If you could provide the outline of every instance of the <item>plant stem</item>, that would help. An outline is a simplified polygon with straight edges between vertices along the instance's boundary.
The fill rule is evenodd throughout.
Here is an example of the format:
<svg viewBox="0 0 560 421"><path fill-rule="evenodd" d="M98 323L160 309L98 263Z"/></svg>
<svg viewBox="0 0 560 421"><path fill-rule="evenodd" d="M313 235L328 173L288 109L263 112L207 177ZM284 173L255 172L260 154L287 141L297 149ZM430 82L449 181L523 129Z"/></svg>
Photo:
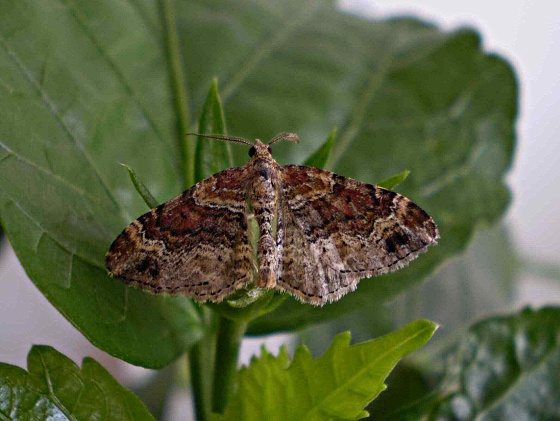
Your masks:
<svg viewBox="0 0 560 421"><path fill-rule="evenodd" d="M202 312L203 321L206 327L206 335L195 345L191 349L188 356L190 365L191 380L196 417L197 421L204 421L208 420L212 409L212 386L211 382L214 365L216 339L215 330L213 324L214 314L210 309L203 307Z"/></svg>
<svg viewBox="0 0 560 421"><path fill-rule="evenodd" d="M187 139L186 135L189 131L190 112L186 86L180 51L180 47L176 24L176 15L175 11L174 0L161 0L161 4L167 56L172 86L176 109L178 116L178 135L181 160L180 164L183 174L186 189L194 184L195 179L194 177L195 141Z"/></svg>
<svg viewBox="0 0 560 421"><path fill-rule="evenodd" d="M233 392L235 384L235 378L237 370L237 362L241 343L248 324L247 322L234 321L226 318L220 317L218 324L218 333L216 350L216 357L214 369L213 398L213 403L212 408L214 412L223 413L229 398Z"/></svg>

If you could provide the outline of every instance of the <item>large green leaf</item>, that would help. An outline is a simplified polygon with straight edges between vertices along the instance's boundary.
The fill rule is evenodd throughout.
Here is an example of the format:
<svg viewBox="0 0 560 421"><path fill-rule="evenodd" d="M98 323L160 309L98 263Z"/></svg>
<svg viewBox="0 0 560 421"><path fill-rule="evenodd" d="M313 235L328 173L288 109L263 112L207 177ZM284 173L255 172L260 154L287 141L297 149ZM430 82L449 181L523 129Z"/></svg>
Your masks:
<svg viewBox="0 0 560 421"><path fill-rule="evenodd" d="M116 234L135 217L147 210L119 162L130 165L157 198L168 198L179 191L181 183L176 158L175 117L161 43L162 31L156 7L109 2L21 2L1 1L0 7L0 81L2 122L0 126L0 215L7 234L27 273L50 301L95 344L114 355L133 363L155 367L169 363L200 337L201 331L197 313L189 299L157 297L130 289L109 277L104 267L104 255Z"/></svg>
<svg viewBox="0 0 560 421"><path fill-rule="evenodd" d="M0 215L4 229L29 276L50 301L95 344L114 355L144 366L161 366L174 359L200 337L200 323L189 300L155 297L127 288L107 276L103 264L105 251L123 227L147 209L119 162L129 165L158 200L163 201L179 193L184 183L183 132L203 108L212 79L217 75L230 135L268 138L283 130L299 133L301 145L279 145L274 152L281 163L301 163L324 142L333 125L339 128L330 163L340 173L371 183L408 169L413 173L399 189L431 213L441 229L441 244L400 273L361 283L359 290L338 303L317 309L288 300L275 312L252 327L254 333L291 328L351 311L365 303L382 302L420 280L443 260L464 248L475 226L496 220L507 206L509 195L501 180L511 161L517 88L510 68L501 58L484 54L477 33L465 30L447 34L413 19L372 22L339 13L331 2L198 0L179 2L162 13L154 2L0 0L0 165ZM180 58L170 46L176 21L181 49ZM238 165L246 161L246 148L233 147ZM177 83L177 64L183 64L186 88Z"/></svg>
<svg viewBox="0 0 560 421"><path fill-rule="evenodd" d="M331 100L321 116L317 116L300 130L302 142L298 149L312 148L334 122L340 128L333 154L337 172L368 182L374 182L407 169L412 173L397 189L427 210L439 226L441 234L439 245L420 257L406 269L374 280L361 281L358 290L336 303L319 308L301 305L291 298L274 312L252 323L248 331L254 334L293 329L314 322L336 317L367 305L377 307L419 282L445 260L465 248L477 227L492 224L502 215L510 200L510 195L502 180L511 162L513 153L517 87L512 71L508 64L496 56L483 54L477 34L464 30L446 35L413 20L395 20L367 25L341 18L349 27L322 14L323 24L308 22L294 35L295 51L305 50L303 43L321 31L336 46L338 60L324 57L323 68L334 67L333 71L322 73L328 87L323 93ZM304 83L316 82L316 78L300 80L292 78L289 92L295 103L308 104L301 93L306 91ZM311 68L321 60L319 53L297 58L299 71ZM236 107L226 109L228 116L241 111L241 104L236 102ZM235 125L250 116L234 120L230 126L233 132ZM238 96L250 104L251 99L239 92ZM282 49L287 68L290 55ZM303 159L294 157L293 152L289 161L296 162ZM353 54L365 61L358 64ZM308 105L301 112L313 109Z"/></svg>
<svg viewBox="0 0 560 421"><path fill-rule="evenodd" d="M263 349L261 358L253 358L249 367L242 369L239 375L238 391L230 400L231 404L227 407L224 415L215 415L215 420L349 420L356 420L369 415L363 409L367 403L376 398L385 388L383 381L401 358L421 347L431 338L437 327L434 323L424 320L417 320L392 333L376 339L350 346L350 332L343 333L335 337L328 350L319 358L314 360L306 346L299 346L291 363L286 350L282 348L278 357L274 357Z"/></svg>
<svg viewBox="0 0 560 421"><path fill-rule="evenodd" d="M560 308L544 308L538 311L526 309L516 315L508 317L495 317L484 320L471 327L448 358L447 373L438 389L428 397L398 412L381 414L375 419L424 420L478 420L482 421L499 420L557 420L560 416L560 329Z"/></svg>
<svg viewBox="0 0 560 421"><path fill-rule="evenodd" d="M33 346L28 356L28 372L16 366L0 363L0 387L2 399L0 399L0 418L14 420L87 420L100 419L104 420L135 421L154 419L137 396L120 385L101 365L91 358L85 358L81 369L72 361L51 347L45 346Z"/></svg>

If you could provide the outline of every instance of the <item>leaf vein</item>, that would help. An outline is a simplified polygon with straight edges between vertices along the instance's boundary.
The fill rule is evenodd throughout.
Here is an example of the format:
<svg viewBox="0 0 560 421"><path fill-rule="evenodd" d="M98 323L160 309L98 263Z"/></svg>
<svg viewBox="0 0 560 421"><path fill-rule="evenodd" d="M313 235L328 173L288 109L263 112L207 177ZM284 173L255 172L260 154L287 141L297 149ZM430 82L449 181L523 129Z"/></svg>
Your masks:
<svg viewBox="0 0 560 421"><path fill-rule="evenodd" d="M379 66L372 74L367 81L362 95L356 101L353 111L348 114L351 116L344 130L341 134L337 143L332 152L331 159L327 169L332 169L340 159L346 150L350 147L363 124L364 119L370 103L376 95L383 83L391 67L393 62L390 49L388 50L383 58L381 58Z"/></svg>
<svg viewBox="0 0 560 421"><path fill-rule="evenodd" d="M117 65L105 51L97 39L93 31L87 23L87 16L78 9L72 0L58 0L62 3L67 5L73 17L82 29L93 45L99 54L106 62L124 88L125 92L130 96L148 122L150 126L160 141L165 143L166 139L162 134L154 119L140 100L133 87L129 84L124 75L120 70Z"/></svg>
<svg viewBox="0 0 560 421"><path fill-rule="evenodd" d="M348 377L345 381L341 383L330 393L319 401L315 403L314 407L309 410L303 418L306 419L310 419L319 413L324 411L329 407L328 403L336 399L341 390L348 390L353 383L360 377L362 376L364 371L367 371L369 367L375 364L387 356L393 354L395 351L404 346L409 342L431 330L428 326L412 335L405 340L394 346L385 350L385 351L377 356L367 364L364 364L363 368L355 373L353 376Z"/></svg>
<svg viewBox="0 0 560 421"><path fill-rule="evenodd" d="M536 371L546 363L559 349L557 344L557 346L553 347L546 353L543 356L539 362L529 370L521 371L511 383L511 385L503 391L500 395L495 398L487 408L483 408L483 410L477 414L475 420L480 420L485 415L489 413L492 409L497 407L500 403L506 400L514 391L518 387L522 384L523 380Z"/></svg>
<svg viewBox="0 0 560 421"><path fill-rule="evenodd" d="M302 8L295 18L285 19L287 23L276 35L263 42L256 48L251 50L250 58L238 67L238 71L226 82L220 93L224 105L228 100L238 89L247 75L256 69L260 63L267 57L279 46L283 43L299 28L309 19L313 16L321 2L314 0L308 0L303 4Z"/></svg>
<svg viewBox="0 0 560 421"><path fill-rule="evenodd" d="M430 197L454 182L456 180L468 176L477 161L484 153L487 149L487 145L480 141L471 147L466 157L463 162L455 165L445 173L436 179L430 182L426 182L422 190L421 195L426 198Z"/></svg>
<svg viewBox="0 0 560 421"><path fill-rule="evenodd" d="M11 156L29 166L44 174L53 178L70 189L74 191L87 199L96 205L100 204L99 198L91 195L81 188L68 180L54 173L50 170L41 166L21 155L13 150L7 145L0 140L0 147L4 148L7 152L9 153L0 159L0 163L6 159L6 158Z"/></svg>
<svg viewBox="0 0 560 421"><path fill-rule="evenodd" d="M105 192L114 205L123 212L122 208L113 195L107 183L102 176L87 152L79 141L77 137L66 123L45 90L41 86L38 81L32 73L24 64L6 42L4 38L0 35L0 44L13 62L21 71L24 77L32 86L36 91L41 101L56 121L63 129L76 147L81 152L92 169Z"/></svg>
<svg viewBox="0 0 560 421"><path fill-rule="evenodd" d="M39 244L44 235L45 236L49 237L53 242L59 246L65 251L69 253L72 257L75 256L81 259L85 262L95 267L105 270L105 266L72 250L66 245L60 241L52 234L46 229L42 225L42 224L33 217L16 201L12 199L11 201L18 210L41 230L41 234L39 236L33 249L36 252Z"/></svg>
<svg viewBox="0 0 560 421"><path fill-rule="evenodd" d="M48 370L46 363L43 356L42 352L39 352L43 371L49 392L49 396L55 404L66 416L70 420L77 421L77 418L73 416L70 412L65 406L58 398L54 392L54 388Z"/></svg>

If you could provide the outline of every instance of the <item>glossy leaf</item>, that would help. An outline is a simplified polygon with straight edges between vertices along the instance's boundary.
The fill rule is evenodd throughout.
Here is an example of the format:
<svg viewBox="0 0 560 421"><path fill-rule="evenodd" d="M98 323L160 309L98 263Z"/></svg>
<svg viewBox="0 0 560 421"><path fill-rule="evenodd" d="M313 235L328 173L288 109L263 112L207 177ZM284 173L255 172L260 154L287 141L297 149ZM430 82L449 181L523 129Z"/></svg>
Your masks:
<svg viewBox="0 0 560 421"><path fill-rule="evenodd" d="M1 419L22 420L42 420L53 419L88 420L97 419L121 421L128 420L133 421L154 420L139 398L119 384L101 365L91 358L85 358L81 368L65 356L51 347L35 345L28 354L28 371L16 366L0 363L0 388L1 392L0 407L0 415Z"/></svg>
<svg viewBox="0 0 560 421"><path fill-rule="evenodd" d="M346 332L335 337L329 349L319 358L314 360L306 347L300 345L291 361L284 347L276 358L264 349L260 358L253 358L249 367L240 370L238 383L238 391L230 400L230 404L223 415L214 415L213 420L265 419L270 420L353 420L362 418L368 415L363 409L366 405L385 389L384 380L399 360L404 356L423 346L431 337L437 327L434 323L424 320L419 320L409 324L397 331L376 339L350 346L350 334Z"/></svg>
<svg viewBox="0 0 560 421"><path fill-rule="evenodd" d="M447 372L439 389L424 399L401 411L386 415L385 419L454 421L475 419L481 421L514 419L531 421L557 419L560 413L560 345L558 339L560 335L560 308L544 308L540 310L526 309L514 316L488 318L477 323L462 337L454 351L448 357Z"/></svg>

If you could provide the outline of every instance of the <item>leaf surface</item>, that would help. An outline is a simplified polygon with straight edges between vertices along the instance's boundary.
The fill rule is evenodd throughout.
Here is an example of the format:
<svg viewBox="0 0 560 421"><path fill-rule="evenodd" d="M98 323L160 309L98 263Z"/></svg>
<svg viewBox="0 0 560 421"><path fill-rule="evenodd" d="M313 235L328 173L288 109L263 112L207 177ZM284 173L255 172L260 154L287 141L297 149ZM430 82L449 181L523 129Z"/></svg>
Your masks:
<svg viewBox="0 0 560 421"><path fill-rule="evenodd" d="M398 412L386 415L386 419L418 420L478 420L482 421L515 419L531 421L559 419L560 411L560 341L560 307L550 307L538 310L526 309L513 316L488 318L473 325L462 338L448 358L447 373L440 383L441 387L417 404Z"/></svg>
<svg viewBox="0 0 560 421"><path fill-rule="evenodd" d="M119 384L101 365L91 358L85 358L81 369L72 361L51 347L34 345L28 355L28 372L16 366L0 363L0 387L2 399L0 399L0 415L1 419L22 420L90 420L94 419L111 420L124 420L137 421L154 419L139 398Z"/></svg>
<svg viewBox="0 0 560 421"><path fill-rule="evenodd" d="M276 358L264 349L260 358L253 358L249 367L243 368L239 374L238 391L230 400L230 404L223 415L214 414L214 420L266 419L272 420L355 420L368 416L363 408L381 392L385 389L384 380L399 360L404 356L423 346L432 336L437 327L434 323L424 320L419 320L409 324L397 331L376 339L350 346L350 332L342 333L335 337L328 350L319 358L315 360L305 346L299 346L291 362L285 347Z"/></svg>
<svg viewBox="0 0 560 421"><path fill-rule="evenodd" d="M153 367L166 365L199 339L203 331L194 305L187 299L157 297L130 289L106 275L103 256L116 236L125 226L148 209L119 163L128 164L157 200L162 202L180 193L184 184L179 120L186 112L177 108L176 96L184 94L190 107L191 128L206 103L208 87L217 76L229 135L268 139L280 132L297 132L301 139L300 145L279 144L274 153L280 164L300 164L323 144L333 126L339 127L328 165L338 173L371 183L409 168L411 175L398 190L427 210L439 225L442 237L440 244L405 270L373 280L363 281L357 291L335 304L317 309L289 300L250 327L252 334L288 330L351 312L367 303L382 303L419 282L438 265L464 248L476 227L497 220L509 204L509 193L502 180L512 158L517 87L511 68L501 58L483 53L477 33L467 30L446 33L412 18L375 22L340 13L330 1L240 1L233 3L223 0L176 2L174 19L163 21L157 2L0 1L0 114L0 217L2 225L28 275L53 305L97 346L132 363ZM171 77L170 62L183 64L186 92L175 92ZM176 22L181 48L179 55L165 48L170 25ZM236 166L246 162L246 148L235 144L232 149ZM211 113L215 123L221 111Z"/></svg>
<svg viewBox="0 0 560 421"><path fill-rule="evenodd" d="M119 162L129 165L157 199L169 198L180 191L181 184L176 141L175 118L161 41L163 35L156 6L107 2L47 2L0 2L0 91L0 113L4 116L0 125L0 220L26 272L52 304L96 345L110 353L129 362L151 367L165 366L201 337L202 329L195 307L189 299L158 297L125 287L123 283L110 278L104 266L105 254L116 235L137 216L148 210Z"/></svg>

